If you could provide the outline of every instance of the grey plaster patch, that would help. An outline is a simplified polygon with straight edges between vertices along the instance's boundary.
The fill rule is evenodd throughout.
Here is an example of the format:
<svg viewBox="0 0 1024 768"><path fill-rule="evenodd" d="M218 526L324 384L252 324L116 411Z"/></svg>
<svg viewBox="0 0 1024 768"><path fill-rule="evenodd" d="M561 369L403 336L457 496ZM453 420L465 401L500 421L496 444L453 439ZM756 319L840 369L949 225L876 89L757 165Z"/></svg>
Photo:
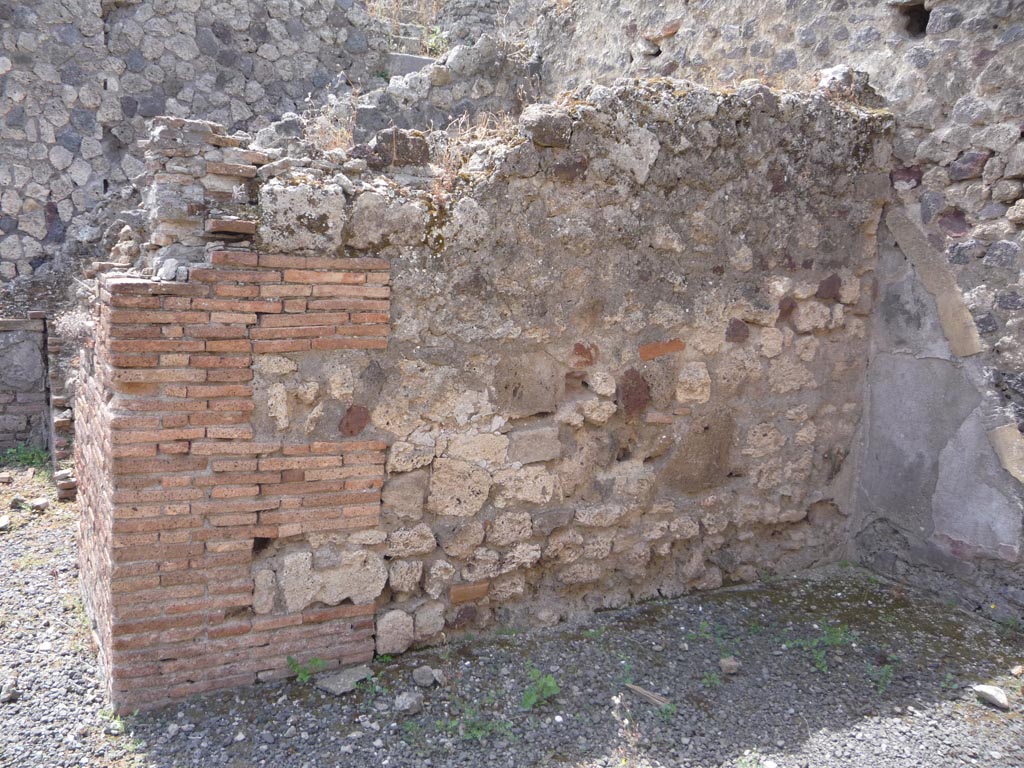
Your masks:
<svg viewBox="0 0 1024 768"><path fill-rule="evenodd" d="M935 539L946 544L952 553L961 557L981 555L1014 561L1019 558L1022 513L1024 506L1020 498L1013 495L1013 482L1003 471L985 432L980 409L975 409L939 453L937 482L932 500Z"/></svg>

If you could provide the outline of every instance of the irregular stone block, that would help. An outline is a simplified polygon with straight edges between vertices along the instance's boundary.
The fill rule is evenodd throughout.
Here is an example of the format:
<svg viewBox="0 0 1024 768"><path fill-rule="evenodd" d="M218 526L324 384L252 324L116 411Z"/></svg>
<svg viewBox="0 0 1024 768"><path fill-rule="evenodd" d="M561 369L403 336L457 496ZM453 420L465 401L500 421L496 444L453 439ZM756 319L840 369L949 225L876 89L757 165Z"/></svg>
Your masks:
<svg viewBox="0 0 1024 768"><path fill-rule="evenodd" d="M422 517L429 480L429 472L425 468L416 471L389 477L385 482L382 492L382 504L384 508L391 511L400 518L411 520L417 520Z"/></svg>
<svg viewBox="0 0 1024 768"><path fill-rule="evenodd" d="M375 154L383 166L414 166L425 165L430 162L430 153L429 146L424 136L417 131L411 131L394 128L389 128L378 132L372 144ZM394 56L403 54L389 54Z"/></svg>
<svg viewBox="0 0 1024 768"><path fill-rule="evenodd" d="M414 629L415 639L419 641L426 640L443 631L445 624L445 605L437 600L422 604L416 611L414 617Z"/></svg>
<svg viewBox="0 0 1024 768"><path fill-rule="evenodd" d="M364 664L324 675L318 675L314 683L317 688L333 695L342 695L355 690L358 682L373 676L372 670Z"/></svg>
<svg viewBox="0 0 1024 768"><path fill-rule="evenodd" d="M445 553L450 556L462 559L467 557L483 542L485 533L482 524L474 520L461 524L438 525L438 538Z"/></svg>
<svg viewBox="0 0 1024 768"><path fill-rule="evenodd" d="M711 379L706 364L702 362L687 362L680 370L674 396L680 403L705 403L711 399Z"/></svg>
<svg viewBox="0 0 1024 768"><path fill-rule="evenodd" d="M643 411L649 403L651 398L649 385L641 373L632 368L625 371L618 384L619 401L627 418L635 417Z"/></svg>
<svg viewBox="0 0 1024 768"><path fill-rule="evenodd" d="M802 301L797 303L792 315L793 326L798 333L804 334L824 330L828 327L832 316L828 306L816 301Z"/></svg>
<svg viewBox="0 0 1024 768"><path fill-rule="evenodd" d="M428 466L434 459L434 449L418 446L406 442L400 441L392 444L388 452L386 468L389 473L396 473L409 472L418 468Z"/></svg>
<svg viewBox="0 0 1024 768"><path fill-rule="evenodd" d="M515 430L509 434L508 457L510 461L526 464L544 462L560 458L562 449L559 437L558 427L553 426L523 430Z"/></svg>
<svg viewBox="0 0 1024 768"><path fill-rule="evenodd" d="M300 611L310 604L314 599L319 588L319 581L314 575L312 565L312 553L307 551L288 552L280 556L277 571L277 577L283 605L286 612L290 613Z"/></svg>
<svg viewBox="0 0 1024 768"><path fill-rule="evenodd" d="M499 569L500 555L495 551L485 547L479 547L473 553L462 569L462 579L473 582L486 580L498 575Z"/></svg>
<svg viewBox="0 0 1024 768"><path fill-rule="evenodd" d="M553 413L564 392L564 367L559 365L550 356L540 353L531 353L518 358L506 358L496 367L494 388L497 402L500 412L514 419L544 413Z"/></svg>
<svg viewBox="0 0 1024 768"><path fill-rule="evenodd" d="M405 528L397 530L389 534L387 544L387 556L392 557L406 557L416 555L426 555L432 553L437 545L434 534L430 527L425 524L420 524L412 528Z"/></svg>
<svg viewBox="0 0 1024 768"><path fill-rule="evenodd" d="M574 511L570 508L558 508L554 509L547 508L533 513L533 534L546 537L557 529L569 524L574 516Z"/></svg>
<svg viewBox="0 0 1024 768"><path fill-rule="evenodd" d="M428 566L426 576L424 582L424 591L431 597L435 599L439 598L451 582L455 574L455 568L447 561L443 560L439 560L432 563Z"/></svg>
<svg viewBox="0 0 1024 768"><path fill-rule="evenodd" d="M532 518L528 512L518 511L500 513L488 527L486 535L487 542L494 546L507 546L530 538L533 531Z"/></svg>
<svg viewBox="0 0 1024 768"><path fill-rule="evenodd" d="M578 507L575 513L575 520L582 525L593 527L607 527L616 523L624 516L626 511L623 506L616 504L602 504L600 505L589 505Z"/></svg>
<svg viewBox="0 0 1024 768"><path fill-rule="evenodd" d="M595 399L591 399L583 402L580 407L586 421L597 426L601 426L607 423L616 412L618 407L612 402Z"/></svg>
<svg viewBox="0 0 1024 768"><path fill-rule="evenodd" d="M410 647L415 637L413 617L401 610L391 610L381 616L377 619L376 634L376 652L380 655L388 654L392 655L402 653Z"/></svg>
<svg viewBox="0 0 1024 768"><path fill-rule="evenodd" d="M561 109L552 105L538 104L532 104L523 111L519 121L519 127L522 134L539 146L558 148L569 148L572 132L572 120L568 113Z"/></svg>
<svg viewBox="0 0 1024 768"><path fill-rule="evenodd" d="M276 179L271 179L260 187L260 221L257 235L267 251L286 251L301 250L332 251L341 245L343 232L346 222L346 200L342 188L334 184L316 185L303 185L287 184Z"/></svg>
<svg viewBox="0 0 1024 768"><path fill-rule="evenodd" d="M388 582L393 592L411 594L417 592L423 572L423 562L416 560L400 560L392 562L389 568Z"/></svg>
<svg viewBox="0 0 1024 768"><path fill-rule="evenodd" d="M550 536L544 554L545 560L566 564L578 560L582 553L583 538L579 531L572 529L563 529L557 531Z"/></svg>
<svg viewBox="0 0 1024 768"><path fill-rule="evenodd" d="M504 508L515 501L535 504L544 504L551 500L558 492L558 479L540 466L532 465L517 469L502 470L494 474L494 484L498 490L494 502L495 507Z"/></svg>
<svg viewBox="0 0 1024 768"><path fill-rule="evenodd" d="M426 234L427 212L413 203L392 203L383 196L375 192L368 192L359 196L354 205L346 244L353 248L361 250L388 244L395 245L415 245L423 242Z"/></svg>
<svg viewBox="0 0 1024 768"><path fill-rule="evenodd" d="M269 569L260 569L254 575L253 610L256 614L267 614L273 612L276 595L276 578L274 572Z"/></svg>
<svg viewBox="0 0 1024 768"><path fill-rule="evenodd" d="M726 341L734 343L743 343L749 336L749 328L744 321L736 318L731 318L726 330L725 337Z"/></svg>
<svg viewBox="0 0 1024 768"><path fill-rule="evenodd" d="M696 418L689 424L686 432L680 439L678 447L670 457L659 475L659 480L667 487L673 490L688 493L713 487L723 480L728 473L729 458L734 429L732 415L728 410L720 409Z"/></svg>
<svg viewBox="0 0 1024 768"><path fill-rule="evenodd" d="M486 470L463 460L441 458L434 461L433 472L430 482L427 506L429 511L442 515L463 517L472 515L479 511L486 502L491 486L491 477Z"/></svg>
<svg viewBox="0 0 1024 768"><path fill-rule="evenodd" d="M541 559L542 551L540 544L526 543L520 543L515 546L507 553L502 558L501 562L500 573L507 573L512 571L531 568Z"/></svg>
<svg viewBox="0 0 1024 768"><path fill-rule="evenodd" d="M599 564L590 562L579 562L569 566L560 572L559 579L564 585L574 585L594 582L600 578L602 569Z"/></svg>
<svg viewBox="0 0 1024 768"><path fill-rule="evenodd" d="M506 461L509 443L509 439L505 435L484 433L486 434L458 435L451 440L445 453L449 457L479 463L498 465L502 464Z"/></svg>
<svg viewBox="0 0 1024 768"><path fill-rule="evenodd" d="M382 558L379 554L366 550L342 552L339 567L322 570L317 573L321 586L316 596L317 600L329 605L335 605L347 599L356 604L365 604L373 602L382 592L388 575Z"/></svg>

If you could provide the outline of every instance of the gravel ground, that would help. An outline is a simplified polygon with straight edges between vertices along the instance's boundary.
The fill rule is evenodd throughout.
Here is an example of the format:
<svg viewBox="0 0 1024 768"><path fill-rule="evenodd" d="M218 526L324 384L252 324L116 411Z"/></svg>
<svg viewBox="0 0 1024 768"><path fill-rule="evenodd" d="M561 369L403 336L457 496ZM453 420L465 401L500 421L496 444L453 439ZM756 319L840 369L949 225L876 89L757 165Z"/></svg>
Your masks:
<svg viewBox="0 0 1024 768"><path fill-rule="evenodd" d="M11 529L0 534L0 683L17 677L17 699L0 705L0 766L207 766L297 768L329 766L729 766L735 768L979 766L1024 768L1024 679L1011 673L1024 659L1024 636L1019 627L1002 626L848 567L593 616L583 624L531 631L510 630L373 663L374 675L351 693L337 697L315 688L315 679L247 688L121 719L106 711L77 591L74 544L75 506L57 504L44 479L20 472L11 486L0 486L0 514L11 515ZM1009 712L980 703L970 684L999 684L1010 698ZM7 511L12 494L52 498L46 512ZM439 672L443 684L419 688L411 672L423 664ZM406 693L422 694L422 712L398 712L395 699ZM629 683L665 699L658 704L628 688ZM529 710L522 707L525 692L542 699Z"/></svg>

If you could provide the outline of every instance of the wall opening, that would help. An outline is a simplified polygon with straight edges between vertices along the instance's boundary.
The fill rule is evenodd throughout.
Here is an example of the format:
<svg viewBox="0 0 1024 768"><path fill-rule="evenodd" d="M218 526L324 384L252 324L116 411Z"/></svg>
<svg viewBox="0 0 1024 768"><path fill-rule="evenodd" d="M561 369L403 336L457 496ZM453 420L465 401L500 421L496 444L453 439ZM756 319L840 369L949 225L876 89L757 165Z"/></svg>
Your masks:
<svg viewBox="0 0 1024 768"><path fill-rule="evenodd" d="M899 9L904 29L911 38L923 38L926 34L927 27L930 16L930 12L922 2L904 6Z"/></svg>

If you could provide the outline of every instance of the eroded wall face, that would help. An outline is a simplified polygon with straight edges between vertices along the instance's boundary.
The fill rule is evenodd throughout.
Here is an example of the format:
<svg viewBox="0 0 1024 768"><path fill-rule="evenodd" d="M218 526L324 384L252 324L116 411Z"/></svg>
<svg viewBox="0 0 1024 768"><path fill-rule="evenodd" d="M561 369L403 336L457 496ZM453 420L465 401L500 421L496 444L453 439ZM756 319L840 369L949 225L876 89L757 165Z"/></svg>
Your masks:
<svg viewBox="0 0 1024 768"><path fill-rule="evenodd" d="M156 252L208 233L207 262L174 270L175 281L112 272L102 276L96 344L78 420L83 461L110 448L84 498L83 567L101 625L111 627L104 653L115 702L126 709L286 673L288 654L346 662L433 642L456 630L527 621L550 623L578 611L741 581L841 557L851 505L849 455L861 409L879 215L885 197L888 117L813 97L781 97L759 86L726 96L668 82L578 91L561 105L529 108L519 125L450 145L438 176L408 168L383 175L281 165L247 188L248 200L210 197L166 222L155 212ZM267 158L225 164L223 132L209 125L165 120L148 148L153 184L208 188L226 171L251 180ZM164 174L167 163L190 168L191 179Z"/></svg>
<svg viewBox="0 0 1024 768"><path fill-rule="evenodd" d="M894 219L885 237L910 268L884 290L890 307L875 327L890 327L874 343L859 511L863 519L858 555L873 568L938 589L952 589L1001 617L1017 617L1024 602L1024 572L1019 555L1024 514L1024 298L1021 227L1024 223L1024 143L1021 139L1024 26L1020 3L1009 0L945 0L938 2L763 0L754 14L748 2L618 2L613 15L600 3L575 3L543 12L531 33L544 61L544 85L553 91L588 80L607 82L621 76L675 76L723 86L752 79L802 90L812 86L837 64L863 71L896 120L891 177ZM909 323L919 323L923 332L893 339ZM903 408L903 399L920 395L913 408ZM941 409L941 430L929 414ZM949 389L936 389L938 375Z"/></svg>
<svg viewBox="0 0 1024 768"><path fill-rule="evenodd" d="M43 319L0 319L0 451L22 445L38 448L48 446L47 399L45 353L45 325Z"/></svg>

